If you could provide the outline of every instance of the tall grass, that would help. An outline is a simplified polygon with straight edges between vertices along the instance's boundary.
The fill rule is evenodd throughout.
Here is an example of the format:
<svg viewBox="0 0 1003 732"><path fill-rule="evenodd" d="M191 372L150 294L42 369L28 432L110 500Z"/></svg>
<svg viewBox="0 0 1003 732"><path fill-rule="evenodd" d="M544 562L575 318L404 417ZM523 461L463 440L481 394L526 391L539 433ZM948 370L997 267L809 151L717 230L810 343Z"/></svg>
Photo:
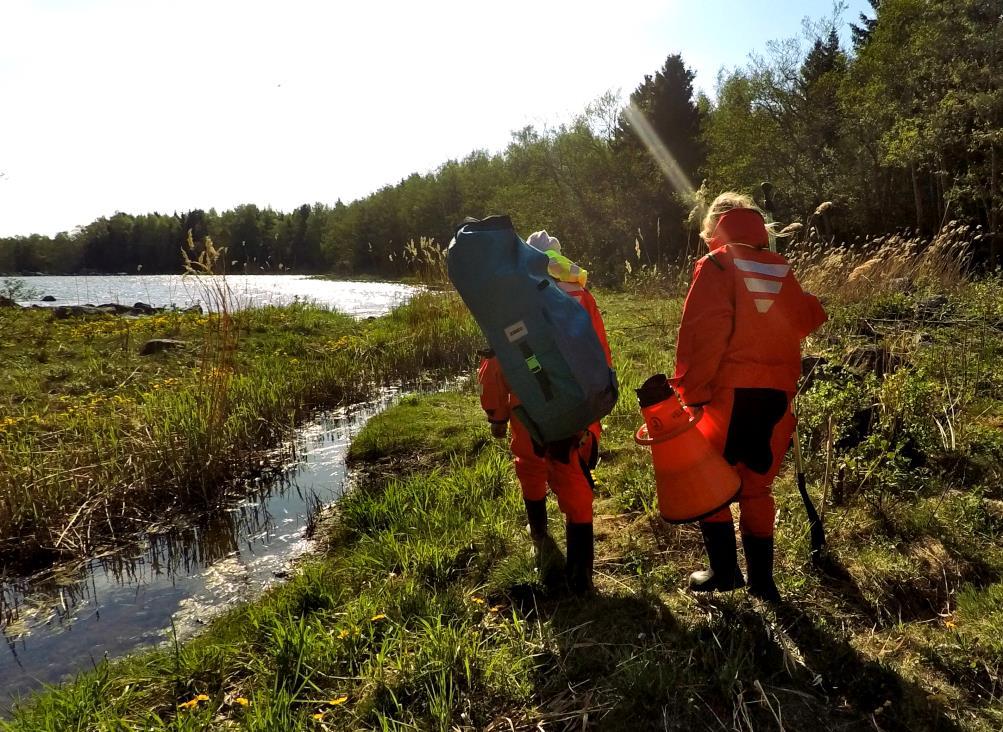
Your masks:
<svg viewBox="0 0 1003 732"><path fill-rule="evenodd" d="M964 282L971 265L978 234L971 226L951 221L932 240L914 235L892 234L858 242L835 245L825 242L809 241L794 245L788 255L806 289L832 297L854 300L869 298L879 293L900 292L916 288L945 292L951 291Z"/></svg>
<svg viewBox="0 0 1003 732"><path fill-rule="evenodd" d="M438 287L445 287L449 282L447 273L446 260L446 248L436 243L434 239L422 237L417 242L412 239L405 246L403 253L405 263L419 281L429 286Z"/></svg>
<svg viewBox="0 0 1003 732"><path fill-rule="evenodd" d="M231 312L226 291L216 289L217 307L208 316L185 315L166 325L190 343L187 349L142 359L131 348L109 347L118 337L101 324L58 324L47 348L70 348L84 360L59 367L62 381L26 398L11 393L9 413L0 420L0 558L7 566L90 549L118 533L144 527L166 508L214 503L226 490L228 479L246 468L254 451L271 443L309 410L362 399L382 385L417 379L426 373L454 373L470 364L480 336L457 297L446 293L423 293L385 318L359 322L345 316L301 305ZM6 315L21 351L8 367L33 374L31 350L39 314L27 312ZM217 279L206 277L206 288L226 287Z"/></svg>

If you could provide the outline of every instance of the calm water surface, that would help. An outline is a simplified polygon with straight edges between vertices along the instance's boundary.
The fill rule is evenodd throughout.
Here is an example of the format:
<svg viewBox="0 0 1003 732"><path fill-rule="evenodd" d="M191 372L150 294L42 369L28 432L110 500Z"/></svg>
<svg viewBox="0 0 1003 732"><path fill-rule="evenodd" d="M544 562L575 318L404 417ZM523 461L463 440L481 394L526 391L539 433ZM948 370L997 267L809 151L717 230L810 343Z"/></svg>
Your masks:
<svg viewBox="0 0 1003 732"><path fill-rule="evenodd" d="M220 281L225 282L232 294L235 307L240 308L267 305L283 305L298 301L308 301L324 307L331 307L360 317L377 316L406 300L420 288L396 283L341 281L314 279L299 275L228 275L224 277L186 277L179 275L120 275L116 276L46 276L14 278L37 293L37 298L51 296L56 298L54 302L43 302L38 299L21 301L21 305L70 305L115 303L129 306L141 302L157 307L171 306L186 307L198 304L209 310L213 308L206 296L206 287L213 287Z"/></svg>

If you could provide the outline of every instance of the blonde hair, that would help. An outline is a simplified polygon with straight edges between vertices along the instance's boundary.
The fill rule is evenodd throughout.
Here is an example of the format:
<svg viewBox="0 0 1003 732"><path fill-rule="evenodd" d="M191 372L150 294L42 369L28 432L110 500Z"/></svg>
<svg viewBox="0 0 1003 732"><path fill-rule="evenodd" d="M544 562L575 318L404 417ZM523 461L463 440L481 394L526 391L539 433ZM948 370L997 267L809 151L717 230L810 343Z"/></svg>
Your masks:
<svg viewBox="0 0 1003 732"><path fill-rule="evenodd" d="M755 203L753 199L748 195L732 191L726 191L717 196L710 205L703 219L700 237L707 242L713 235L720 217L728 211L738 208L748 208L756 210L761 214L763 213Z"/></svg>

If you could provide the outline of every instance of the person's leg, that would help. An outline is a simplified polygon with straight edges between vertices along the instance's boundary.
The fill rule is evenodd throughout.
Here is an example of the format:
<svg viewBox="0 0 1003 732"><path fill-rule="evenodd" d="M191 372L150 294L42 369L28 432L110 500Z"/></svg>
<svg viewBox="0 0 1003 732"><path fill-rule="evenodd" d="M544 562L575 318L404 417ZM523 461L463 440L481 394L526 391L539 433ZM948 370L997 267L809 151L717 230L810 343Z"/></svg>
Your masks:
<svg viewBox="0 0 1003 732"><path fill-rule="evenodd" d="M773 425L769 443L770 457L766 472L756 472L744 464L739 467L743 478L743 490L740 499L740 525L747 566L750 594L768 601L778 601L780 597L773 576L774 550L775 501L772 492L772 485L782 465L796 422L788 407L777 422ZM789 403L791 395L785 395L785 400Z"/></svg>
<svg viewBox="0 0 1003 732"><path fill-rule="evenodd" d="M728 591L744 586L745 582L737 563L737 547L731 510L728 506L701 520L700 527L709 562L709 568L692 573L689 580L689 587L695 591ZM734 389L717 389L714 394L712 401L704 407L704 414L697 427L707 439L712 449L723 454L734 398Z"/></svg>
<svg viewBox="0 0 1003 732"><path fill-rule="evenodd" d="M511 419L512 438L511 447L515 460L515 469L521 488L526 509L529 533L535 542L540 542L548 536L548 528L546 502L548 470L546 460L535 453L532 440L526 428L516 419Z"/></svg>
<svg viewBox="0 0 1003 732"><path fill-rule="evenodd" d="M729 591L745 586L745 581L737 561L737 546L734 526L730 510L727 508L700 523L700 528L709 562L709 568L693 572L689 579L689 588L697 592L718 591Z"/></svg>
<svg viewBox="0 0 1003 732"><path fill-rule="evenodd" d="M548 479L557 497L560 508L566 519L567 555L567 576L570 589L577 594L589 593L593 587L592 581L594 557L593 506L593 490L587 470L577 450L572 447L566 462L550 455L547 459Z"/></svg>

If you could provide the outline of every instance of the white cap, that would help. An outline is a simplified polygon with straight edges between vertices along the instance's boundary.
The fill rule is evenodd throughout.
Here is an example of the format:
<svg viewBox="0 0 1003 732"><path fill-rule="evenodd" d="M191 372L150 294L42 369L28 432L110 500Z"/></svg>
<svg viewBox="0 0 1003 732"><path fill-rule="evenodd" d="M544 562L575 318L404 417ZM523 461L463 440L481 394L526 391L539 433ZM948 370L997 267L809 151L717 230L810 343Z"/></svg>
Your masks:
<svg viewBox="0 0 1003 732"><path fill-rule="evenodd" d="M553 250L559 253L561 252L561 246L559 240L555 237L550 236L545 230L534 232L527 238L526 243L542 252Z"/></svg>

